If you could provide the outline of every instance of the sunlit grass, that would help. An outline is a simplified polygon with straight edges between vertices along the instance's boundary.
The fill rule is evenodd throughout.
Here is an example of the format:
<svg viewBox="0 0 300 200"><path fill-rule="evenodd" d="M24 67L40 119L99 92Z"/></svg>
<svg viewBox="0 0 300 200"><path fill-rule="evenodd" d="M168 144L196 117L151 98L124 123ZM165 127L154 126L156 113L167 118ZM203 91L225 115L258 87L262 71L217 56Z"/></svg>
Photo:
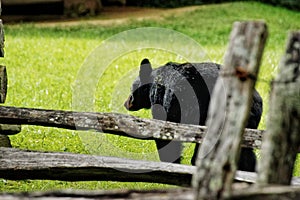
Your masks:
<svg viewBox="0 0 300 200"><path fill-rule="evenodd" d="M6 36L5 49L6 55L2 62L7 66L9 81L8 93L5 105L23 107L29 107L66 110L76 110L73 103L74 91L78 83L76 81L88 55L106 39L120 32L139 27L164 27L183 33L195 40L201 45L209 58L213 62L222 63L231 28L234 21L243 20L265 20L269 28L269 36L262 62L258 81L256 87L263 97L264 103L264 114L259 129L266 129L266 115L268 108L269 85L270 81L275 74L284 49L288 30L300 29L299 13L256 3L234 3L204 6L195 11L178 16L169 16L162 20L132 21L123 25L103 27L83 24L79 26L69 27L38 27L33 24L5 25ZM77 132L60 129L31 126L23 126L20 134L10 137L14 147L25 149L82 153L89 153L98 155L127 157L134 159L158 160L156 149L153 141L141 141L122 137L89 132ZM151 117L150 112L144 110L134 113L130 113L124 109L123 104L129 93L131 83L137 74L140 61L145 57L149 58L155 68L169 61L185 62L186 60L178 55L162 50L147 49L140 51L135 51L119 57L112 62L98 80L92 106L89 110L100 112L117 112L135 115L141 117ZM158 184L105 182L22 181L0 180L0 191L25 191L69 188L80 189L101 189L124 188L146 189L158 187L170 187ZM192 147L185 150L183 163L189 164L192 153ZM300 175L298 163L295 170L295 175Z"/></svg>

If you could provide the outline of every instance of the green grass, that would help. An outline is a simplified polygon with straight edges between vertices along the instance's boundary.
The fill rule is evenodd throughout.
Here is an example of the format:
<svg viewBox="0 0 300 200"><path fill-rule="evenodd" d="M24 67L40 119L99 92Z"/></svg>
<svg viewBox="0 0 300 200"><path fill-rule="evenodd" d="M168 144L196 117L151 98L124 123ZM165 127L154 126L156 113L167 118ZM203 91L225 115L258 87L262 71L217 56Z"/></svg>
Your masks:
<svg viewBox="0 0 300 200"><path fill-rule="evenodd" d="M137 115L143 117L150 117L149 111L141 111L134 113L127 112L122 105L130 90L130 86L142 58L148 57L156 67L169 61L184 61L185 59L173 53L155 49L144 49L127 53L116 58L106 69L96 84L91 106L87 104L82 107L76 107L73 100L76 89L80 83L76 80L82 75L78 72L87 66L85 60L95 48L99 46L101 42L120 32L140 27L162 27L178 31L196 40L202 47L212 61L222 63L233 21L250 20L264 20L268 24L269 36L262 61L257 89L262 94L264 102L264 109L263 118L259 128L266 129L266 113L268 108L269 82L276 73L277 67L284 50L288 30L300 30L300 14L295 12L262 4L251 3L235 3L201 6L198 10L185 14L169 16L162 20L156 20L132 21L118 26L114 25L102 27L84 23L78 26L66 27L39 27L32 24L5 25L6 40L5 45L5 58L0 62L7 66L9 81L7 99L5 105L23 107L28 107L69 110L81 110L103 112L118 112ZM91 132L78 132L59 129L30 126L23 126L20 134L10 137L13 146L17 148L36 150L56 151L127 157L137 159L158 160L157 155L153 141L142 141L116 136L105 136ZM140 188L147 189L161 187L171 187L166 185L141 183L95 182L29 181L18 181L0 180L0 191L25 191L59 189L65 188L84 189ZM188 147L185 153L184 163L188 163L193 149ZM296 163L295 175L300 176L300 164ZM116 42L114 47L118 50L120 43Z"/></svg>

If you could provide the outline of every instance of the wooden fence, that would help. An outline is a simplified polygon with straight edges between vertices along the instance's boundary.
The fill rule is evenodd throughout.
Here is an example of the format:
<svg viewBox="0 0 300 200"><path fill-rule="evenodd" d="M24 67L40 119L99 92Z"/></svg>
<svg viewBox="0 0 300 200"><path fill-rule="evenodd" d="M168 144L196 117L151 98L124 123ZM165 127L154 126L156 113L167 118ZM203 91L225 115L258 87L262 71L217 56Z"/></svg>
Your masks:
<svg viewBox="0 0 300 200"><path fill-rule="evenodd" d="M251 98L267 35L267 28L264 22L236 22L233 27L228 48L224 62L224 67L221 72L213 93L206 127L139 118L122 114L110 113L91 113L23 108L0 106L0 124L23 124L55 127L76 130L94 130L102 134L112 134L143 139L159 139L201 143L196 166L156 162L133 160L121 158L66 153L30 151L4 147L0 147L0 178L13 180L40 179L72 181L107 180L115 181L150 182L163 183L187 187L172 190L138 191L134 190L112 191L65 191L43 192L11 194L0 194L1 199L141 199L280 199L285 198L300 199L300 178L292 177L293 167L300 144L300 52L300 32L294 32L290 34L285 54L279 67L279 73L272 83L270 106L266 131L244 129L248 115ZM237 161L241 146L261 148L261 159L259 160L257 173L237 171ZM225 87L227 99L220 99L219 91L221 87ZM4 131L0 134L9 134L18 132L10 132Z"/></svg>

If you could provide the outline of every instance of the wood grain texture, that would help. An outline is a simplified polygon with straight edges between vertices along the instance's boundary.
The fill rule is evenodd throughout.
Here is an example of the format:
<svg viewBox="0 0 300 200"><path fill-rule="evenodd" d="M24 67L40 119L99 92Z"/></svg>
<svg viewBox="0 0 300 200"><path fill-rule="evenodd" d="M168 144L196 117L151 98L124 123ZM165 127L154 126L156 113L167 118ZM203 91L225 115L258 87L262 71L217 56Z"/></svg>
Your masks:
<svg viewBox="0 0 300 200"><path fill-rule="evenodd" d="M182 165L169 163L146 161L142 161L120 158L69 153L55 152L47 152L31 151L9 148L0 147L0 178L4 178L10 180L39 179L43 180L47 179L52 180L77 181L87 181L92 180L103 181L108 180L112 181L141 182L151 182L164 183L172 185L187 186L191 186L191 178L196 169L195 166ZM238 171L235 176L235 180L250 183L255 183L257 177L256 173ZM292 184L300 186L300 178L294 177Z"/></svg>
<svg viewBox="0 0 300 200"><path fill-rule="evenodd" d="M158 139L171 140L186 142L202 143L204 133L206 132L206 127L202 126L182 124L175 123L152 119L144 119L128 115L113 113L95 113L79 112L56 110L51 110L28 108L23 108L0 106L0 123L7 124L21 124L63 128L73 130L92 130L103 133L104 131L106 133L146 140ZM262 137L264 130L245 129L245 136L243 142L243 146L256 148L260 148Z"/></svg>
<svg viewBox="0 0 300 200"><path fill-rule="evenodd" d="M6 99L7 91L7 74L6 67L2 65L0 65L0 103L4 103ZM1 44L0 47L1 49Z"/></svg>
<svg viewBox="0 0 300 200"><path fill-rule="evenodd" d="M14 149L10 148L0 148L0 177L5 179L16 180L23 180L28 179L74 181L92 181L90 180L107 181L136 182L147 182L160 183L183 186L190 186L191 178L195 168L192 166L160 162L142 161L111 157L105 157L89 155L67 153L51 152L38 152Z"/></svg>
<svg viewBox="0 0 300 200"><path fill-rule="evenodd" d="M4 57L4 39L5 41L4 36L4 30L2 21L0 18L0 57Z"/></svg>
<svg viewBox="0 0 300 200"><path fill-rule="evenodd" d="M193 183L196 193L197 199L220 199L225 195L230 195L232 184L237 167L237 162L239 155L243 134L243 130L246 124L248 118L250 106L252 102L252 97L255 81L259 67L267 35L267 31L266 24L262 22L235 22L231 33L229 46L226 52L223 68L215 86L210 104L207 122L208 130L198 154L197 171L193 179Z"/></svg>
<svg viewBox="0 0 300 200"><path fill-rule="evenodd" d="M145 191L141 190L123 190L101 191L84 191L66 190L54 191L40 192L20 193L14 194L10 193L4 194L0 194L1 200L36 200L34 199L43 200L98 200L103 199L107 200L111 199L118 200L194 200L193 194L195 194L191 188L180 189L156 190ZM274 186L270 186L262 188L258 188L252 187L244 188L239 190L235 190L230 197L225 197L224 200L230 199L233 200L283 200L281 199L298 200L300 197L300 188L298 187ZM237 186L238 189L241 186Z"/></svg>
<svg viewBox="0 0 300 200"><path fill-rule="evenodd" d="M279 72L272 85L268 118L267 121L267 132L263 141L263 148L261 156L261 162L259 162L259 185L272 184L280 184L289 185L292 177L294 164L300 143L300 31L296 32L292 32L289 38L285 54L279 66Z"/></svg>

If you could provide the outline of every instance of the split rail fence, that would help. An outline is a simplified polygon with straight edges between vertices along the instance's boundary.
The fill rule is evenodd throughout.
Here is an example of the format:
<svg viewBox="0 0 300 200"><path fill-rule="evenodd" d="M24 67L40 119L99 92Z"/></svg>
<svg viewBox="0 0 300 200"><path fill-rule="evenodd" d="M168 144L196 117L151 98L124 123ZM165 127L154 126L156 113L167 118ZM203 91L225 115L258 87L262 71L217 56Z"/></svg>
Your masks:
<svg viewBox="0 0 300 200"><path fill-rule="evenodd" d="M142 191L134 190L112 191L65 191L22 193L4 193L0 194L1 199L145 199L280 199L285 198L300 199L300 179L293 176L294 163L300 146L300 31L290 33L285 53L279 67L279 73L273 81L269 105L269 111L266 131L248 129L244 129L249 112L249 106L267 36L267 25L263 22L238 22L234 24L224 62L224 66L217 81L212 97L207 121L208 127L193 125L180 124L151 119L143 119L127 115L114 113L90 113L0 106L1 140L1 146L9 146L9 139L7 135L20 133L20 125L33 125L53 127L75 130L94 130L102 134L111 134L143 139L154 139L175 140L185 142L201 143L196 166L156 162L133 160L122 158L87 155L68 153L32 151L5 147L0 147L0 178L12 180L39 179L71 181L88 181L92 180L103 181L149 182L162 183L180 186L183 188L168 190ZM258 162L257 173L237 171L237 161L241 146L261 149L261 157ZM5 101L6 91L6 71L4 65L1 71L1 103ZM226 90L226 99L220 99L219 93L224 86ZM3 40L1 46L3 50Z"/></svg>

